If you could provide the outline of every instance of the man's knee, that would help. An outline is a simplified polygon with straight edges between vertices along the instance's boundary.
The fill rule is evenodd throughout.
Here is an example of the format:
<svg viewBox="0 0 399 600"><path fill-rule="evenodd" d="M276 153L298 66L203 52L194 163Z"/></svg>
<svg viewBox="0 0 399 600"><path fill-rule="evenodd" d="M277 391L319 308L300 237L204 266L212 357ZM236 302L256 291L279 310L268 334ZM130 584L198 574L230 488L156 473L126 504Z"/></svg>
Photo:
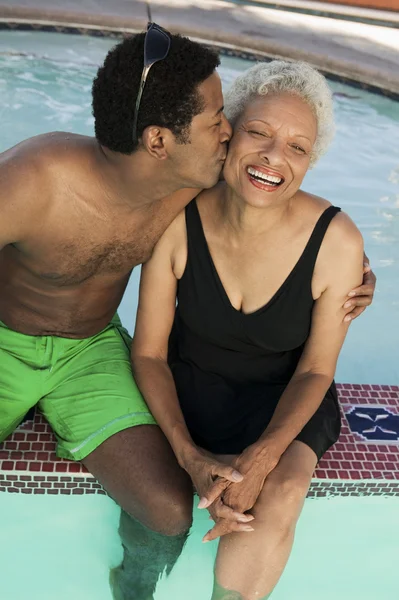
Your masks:
<svg viewBox="0 0 399 600"><path fill-rule="evenodd" d="M193 501L193 494L184 493L181 491L176 491L176 493L171 495L167 494L163 494L158 499L154 498L154 502L150 508L146 525L151 530L166 536L176 536L187 532L190 528L192 523Z"/></svg>

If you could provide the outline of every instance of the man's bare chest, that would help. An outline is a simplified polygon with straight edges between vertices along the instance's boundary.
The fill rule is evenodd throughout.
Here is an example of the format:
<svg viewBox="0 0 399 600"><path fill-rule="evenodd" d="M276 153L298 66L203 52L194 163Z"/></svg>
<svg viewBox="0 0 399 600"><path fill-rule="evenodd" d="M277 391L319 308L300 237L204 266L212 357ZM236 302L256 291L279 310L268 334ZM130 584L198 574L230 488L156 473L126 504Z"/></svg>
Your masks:
<svg viewBox="0 0 399 600"><path fill-rule="evenodd" d="M103 224L93 223L89 226L78 224L71 230L69 226L63 231L61 227L57 227L52 230L43 229L39 240L33 240L22 248L20 259L28 269L41 279L46 280L57 286L75 286L81 284L94 277L103 277L111 280L123 278L136 266L148 260L156 243L166 227L164 219L155 218Z"/></svg>

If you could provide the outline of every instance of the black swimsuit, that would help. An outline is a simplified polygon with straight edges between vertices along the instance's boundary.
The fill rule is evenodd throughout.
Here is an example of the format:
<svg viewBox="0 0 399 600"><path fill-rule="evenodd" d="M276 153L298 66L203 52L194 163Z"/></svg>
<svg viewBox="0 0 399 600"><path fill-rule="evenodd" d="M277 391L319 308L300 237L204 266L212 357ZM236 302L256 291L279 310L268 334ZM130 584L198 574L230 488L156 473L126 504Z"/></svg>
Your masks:
<svg viewBox="0 0 399 600"><path fill-rule="evenodd" d="M266 428L281 396L296 368L309 335L314 301L312 296L311 283L316 259L328 225L340 209L332 206L326 209L318 221L302 255L286 280L266 305L251 314L244 314L232 306L215 268L206 240L196 202L194 199L186 208L186 221L188 244L188 256L185 271L178 285L178 303L169 344L169 364L172 370L180 403L187 425L196 444L212 452L223 454L237 454L256 441ZM319 408L297 437L313 449L319 458L338 438L340 430L340 417L336 389L333 383Z"/></svg>

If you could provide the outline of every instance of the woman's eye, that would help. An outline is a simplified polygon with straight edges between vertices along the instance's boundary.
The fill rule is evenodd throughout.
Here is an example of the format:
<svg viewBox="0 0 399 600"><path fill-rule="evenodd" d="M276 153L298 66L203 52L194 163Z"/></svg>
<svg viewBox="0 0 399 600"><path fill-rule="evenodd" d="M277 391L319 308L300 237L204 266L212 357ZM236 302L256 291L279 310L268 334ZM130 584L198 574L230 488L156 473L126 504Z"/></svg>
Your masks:
<svg viewBox="0 0 399 600"><path fill-rule="evenodd" d="M220 127L222 123L221 119L219 122L215 124L215 127Z"/></svg>
<svg viewBox="0 0 399 600"><path fill-rule="evenodd" d="M249 133L265 137L267 137L265 133L254 130L248 130Z"/></svg>
<svg viewBox="0 0 399 600"><path fill-rule="evenodd" d="M306 154L306 151L301 147L299 145L293 144L292 147L297 151L303 154Z"/></svg>

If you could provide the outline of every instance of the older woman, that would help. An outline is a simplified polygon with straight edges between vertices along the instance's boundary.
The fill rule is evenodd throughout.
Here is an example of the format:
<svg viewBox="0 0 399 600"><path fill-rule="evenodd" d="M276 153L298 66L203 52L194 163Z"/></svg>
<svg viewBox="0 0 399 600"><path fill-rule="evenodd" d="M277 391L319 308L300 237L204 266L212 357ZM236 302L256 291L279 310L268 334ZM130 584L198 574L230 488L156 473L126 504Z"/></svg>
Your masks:
<svg viewBox="0 0 399 600"><path fill-rule="evenodd" d="M154 416L170 442L181 466L189 473L201 497L200 507L209 509L217 522L205 541L225 534L218 547L213 599L267 599L283 571L293 543L294 532L317 461L339 437L340 417L334 380L337 359L349 326L343 307L348 290L362 282L363 246L361 234L348 216L326 200L300 190L304 176L328 146L333 134L332 98L325 79L307 64L276 61L255 66L236 80L226 98L226 115L235 128L224 170L224 181L196 197L165 233L142 272L139 309L132 349L133 368L140 388ZM213 483L213 468L204 466L206 452L235 467L237 482L219 478ZM226 507L234 508L237 519L232 521Z"/></svg>

